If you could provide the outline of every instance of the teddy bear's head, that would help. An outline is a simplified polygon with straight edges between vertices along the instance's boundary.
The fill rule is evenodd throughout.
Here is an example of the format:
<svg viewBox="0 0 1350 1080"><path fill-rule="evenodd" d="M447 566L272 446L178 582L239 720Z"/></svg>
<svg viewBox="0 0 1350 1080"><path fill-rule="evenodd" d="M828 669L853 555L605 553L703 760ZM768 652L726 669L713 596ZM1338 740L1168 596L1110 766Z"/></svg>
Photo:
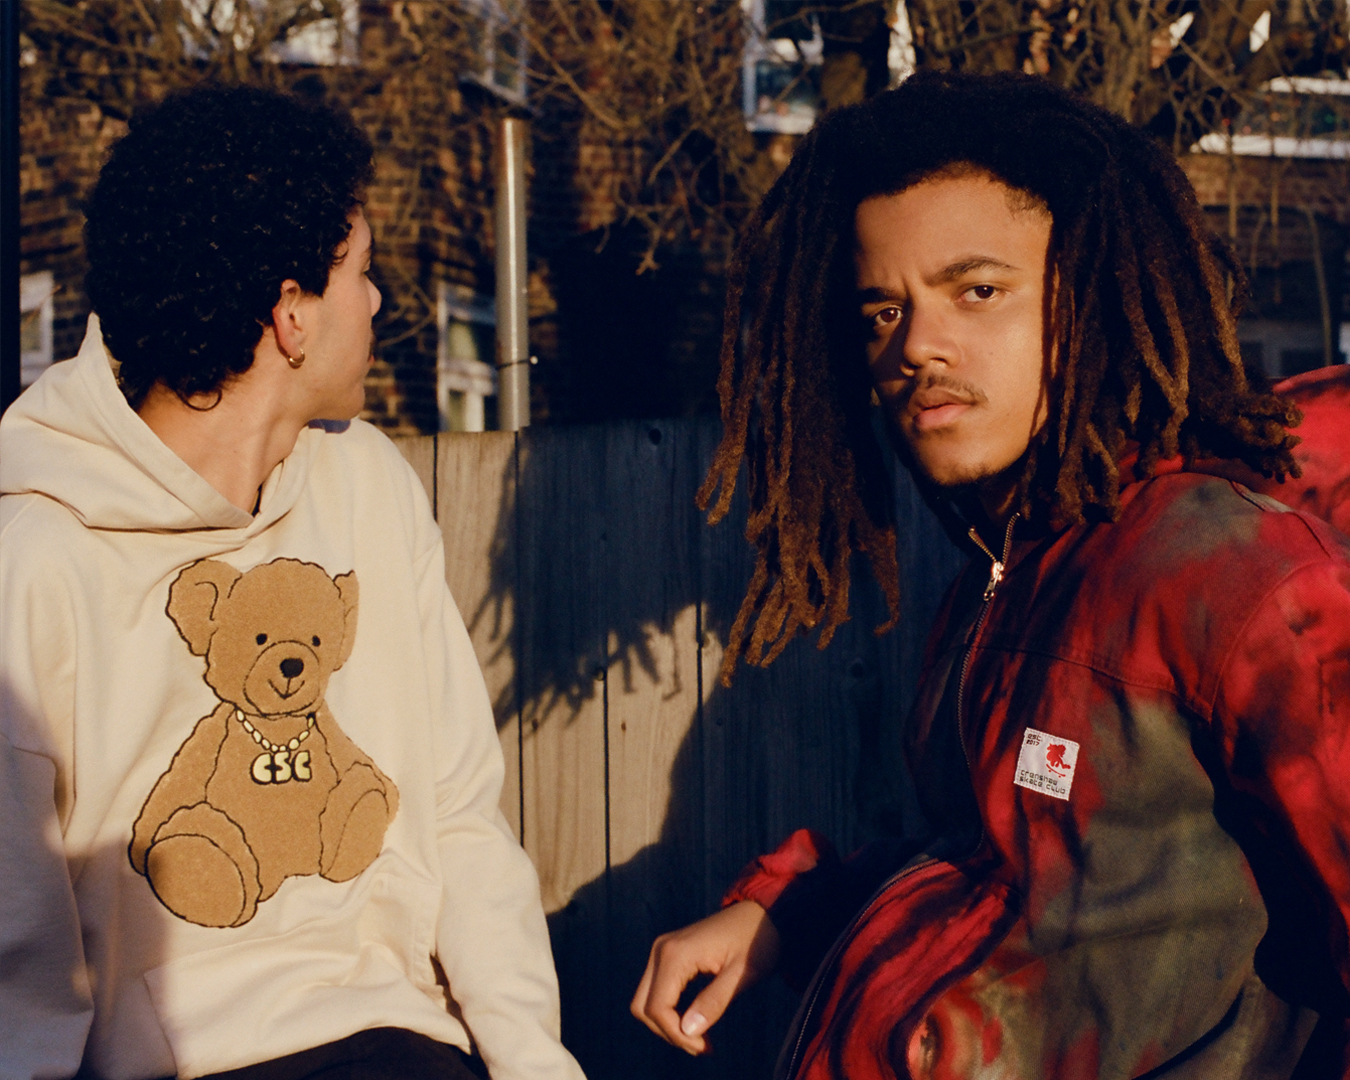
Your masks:
<svg viewBox="0 0 1350 1080"><path fill-rule="evenodd" d="M193 654L207 658L206 680L221 698L254 715L268 716L299 713L314 708L324 695L329 676L348 659L355 640L358 598L357 581L354 572L331 578L320 566L292 559L277 559L243 573L224 563L207 559L185 568L171 586L167 610Z"/></svg>

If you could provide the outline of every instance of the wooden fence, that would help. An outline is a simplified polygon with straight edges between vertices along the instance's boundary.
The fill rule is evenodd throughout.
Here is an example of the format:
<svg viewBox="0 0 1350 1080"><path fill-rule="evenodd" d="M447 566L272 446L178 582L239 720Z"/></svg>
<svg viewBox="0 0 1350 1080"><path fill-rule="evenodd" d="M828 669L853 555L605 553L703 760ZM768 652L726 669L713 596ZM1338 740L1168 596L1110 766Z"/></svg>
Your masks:
<svg viewBox="0 0 1350 1080"><path fill-rule="evenodd" d="M744 502L716 529L707 526L693 499L719 436L715 420L699 419L405 439L400 447L426 485L445 538L448 582L470 630L493 700L508 771L502 807L538 868L561 985L565 1039L592 1080L767 1077L796 1002L775 979L742 996L713 1034L716 1054L696 1061L662 1043L630 1017L626 1008L654 936L715 911L720 893L746 861L802 825L818 828L846 850L873 835L904 826L910 795L898 754L899 726L912 692L925 628L960 558L900 470L896 481L905 610L900 630L877 638L885 607L871 581L855 579L852 619L823 653L803 639L766 670L741 668L729 690L717 682L723 642L750 575L751 554L743 536Z"/></svg>

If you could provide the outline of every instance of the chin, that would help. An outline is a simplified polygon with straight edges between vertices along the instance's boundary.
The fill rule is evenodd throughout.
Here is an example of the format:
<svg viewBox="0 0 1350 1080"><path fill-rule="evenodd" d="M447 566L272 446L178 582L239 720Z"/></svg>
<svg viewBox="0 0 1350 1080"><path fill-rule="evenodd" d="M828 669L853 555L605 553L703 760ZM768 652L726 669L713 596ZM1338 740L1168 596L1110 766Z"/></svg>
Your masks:
<svg viewBox="0 0 1350 1080"><path fill-rule="evenodd" d="M929 462L920 457L912 455L912 460L928 482L945 489L957 489L973 487L1005 471L983 463L949 462Z"/></svg>
<svg viewBox="0 0 1350 1080"><path fill-rule="evenodd" d="M357 418L363 409L364 401L359 405L347 405L324 408L319 415L314 417L314 421L337 422L346 422Z"/></svg>

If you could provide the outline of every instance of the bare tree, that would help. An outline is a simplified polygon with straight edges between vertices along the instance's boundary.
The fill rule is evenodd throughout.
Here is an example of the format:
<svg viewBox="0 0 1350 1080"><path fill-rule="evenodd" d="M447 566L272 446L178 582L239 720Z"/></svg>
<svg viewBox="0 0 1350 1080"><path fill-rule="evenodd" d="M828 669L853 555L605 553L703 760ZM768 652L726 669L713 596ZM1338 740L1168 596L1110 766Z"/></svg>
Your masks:
<svg viewBox="0 0 1350 1080"><path fill-rule="evenodd" d="M578 223L581 230L637 221L650 239L638 272L654 266L657 249L674 241L690 240L710 248L724 247L746 213L773 179L774 169L747 130L741 108L741 55L746 31L740 5L733 0L706 0L675 4L638 0L543 2L528 3L521 14L532 57L531 99L539 111L535 137L555 145L566 140L583 149L578 162L582 181Z"/></svg>
<svg viewBox="0 0 1350 1080"><path fill-rule="evenodd" d="M907 0L919 67L984 71L1019 70L1042 74L1171 141L1178 153L1261 99L1261 87L1274 77L1346 71L1347 23L1345 5L1334 0L982 0L958 4L937 0Z"/></svg>
<svg viewBox="0 0 1350 1080"><path fill-rule="evenodd" d="M496 118L523 103L530 114L537 188L559 196L535 226L573 234L620 227L640 236L632 270L651 271L674 250L698 249L716 274L745 218L792 154L795 136L751 132L743 110L743 50L757 29L736 0L360 0L359 50L342 0L23 0L25 105L95 106L114 128L139 105L202 78L290 87L312 84L350 105L376 138L380 183L402 194L374 215L390 292L383 335L388 345L413 338L424 353L437 311L425 279L427 225L454 230L470 264L487 266L492 243L488 160ZM1021 70L1042 74L1151 129L1181 153L1205 133L1230 131L1241 118L1271 114L1266 84L1277 76L1346 71L1347 32L1344 0L772 0L769 36L815 36L823 45L819 64L800 76L814 80L822 110L860 100L885 86L893 28L908 19L918 69ZM464 77L481 66L484 36L501 31L524 38L529 62L522 101L467 89ZM305 67L283 61L296 38L325 25L339 36L338 52L352 61Z"/></svg>
<svg viewBox="0 0 1350 1080"><path fill-rule="evenodd" d="M265 4L227 0L24 0L22 25L35 66L33 74L49 101L72 100L95 103L108 115L126 119L138 104L156 100L169 90L203 79L278 84L282 73L275 60L278 46L312 25L327 23L343 33L342 0L273 0Z"/></svg>

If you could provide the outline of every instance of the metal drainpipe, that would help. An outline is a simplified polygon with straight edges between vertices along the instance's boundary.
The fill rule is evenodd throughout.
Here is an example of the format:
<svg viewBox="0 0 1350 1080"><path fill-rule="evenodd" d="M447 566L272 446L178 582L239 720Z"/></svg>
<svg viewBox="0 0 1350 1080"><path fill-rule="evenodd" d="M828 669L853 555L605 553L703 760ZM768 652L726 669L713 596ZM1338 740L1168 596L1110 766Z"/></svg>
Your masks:
<svg viewBox="0 0 1350 1080"><path fill-rule="evenodd" d="M19 160L19 50L18 3L0 0L0 312L0 409L1 413L20 393L20 223L18 174Z"/></svg>
<svg viewBox="0 0 1350 1080"><path fill-rule="evenodd" d="M505 431L517 431L530 425L530 413L526 209L524 140L525 122L517 118L505 118L500 123L496 161L495 224L496 246L496 352L498 379L498 427Z"/></svg>

